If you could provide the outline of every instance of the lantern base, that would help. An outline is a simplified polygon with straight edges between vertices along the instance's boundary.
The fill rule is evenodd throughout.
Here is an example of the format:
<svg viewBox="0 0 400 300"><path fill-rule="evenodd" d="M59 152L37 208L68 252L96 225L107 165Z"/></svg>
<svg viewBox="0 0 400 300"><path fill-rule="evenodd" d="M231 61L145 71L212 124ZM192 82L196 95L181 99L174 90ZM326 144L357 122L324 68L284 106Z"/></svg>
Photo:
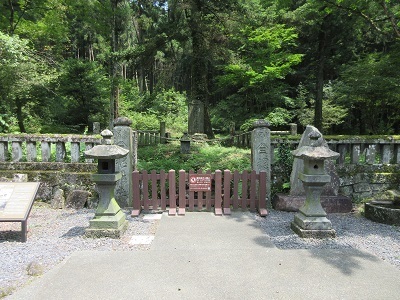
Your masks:
<svg viewBox="0 0 400 300"><path fill-rule="evenodd" d="M309 230L303 229L293 222L291 224L291 229L298 235L303 238L315 238L319 239L326 238L335 238L336 236L336 232L334 229L322 230Z"/></svg>
<svg viewBox="0 0 400 300"><path fill-rule="evenodd" d="M128 221L125 221L119 228L115 229L110 229L112 228L107 229L97 228L87 228L85 231L85 237L90 238L112 238L117 239L121 238L123 234L126 230L128 226Z"/></svg>
<svg viewBox="0 0 400 300"><path fill-rule="evenodd" d="M113 215L96 215L93 219L89 221L89 228L86 229L85 234L86 237L97 238L105 237L112 238L120 238L127 228L128 224L124 213L120 210L117 214Z"/></svg>

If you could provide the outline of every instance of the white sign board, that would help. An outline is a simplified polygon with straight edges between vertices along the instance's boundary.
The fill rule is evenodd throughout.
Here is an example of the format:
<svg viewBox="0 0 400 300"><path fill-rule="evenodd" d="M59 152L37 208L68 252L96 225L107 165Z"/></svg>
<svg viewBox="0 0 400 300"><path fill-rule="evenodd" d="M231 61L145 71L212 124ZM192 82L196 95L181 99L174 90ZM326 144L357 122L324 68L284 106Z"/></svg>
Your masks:
<svg viewBox="0 0 400 300"><path fill-rule="evenodd" d="M21 221L26 220L32 207L35 196L40 184L39 182L10 183L6 182L0 182L0 221Z"/></svg>

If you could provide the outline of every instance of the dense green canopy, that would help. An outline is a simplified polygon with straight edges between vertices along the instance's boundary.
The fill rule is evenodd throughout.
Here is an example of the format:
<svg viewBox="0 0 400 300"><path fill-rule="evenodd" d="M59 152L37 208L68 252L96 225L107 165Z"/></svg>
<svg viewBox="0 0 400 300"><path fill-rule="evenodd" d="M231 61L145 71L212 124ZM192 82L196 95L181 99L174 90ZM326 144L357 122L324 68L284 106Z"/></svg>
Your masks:
<svg viewBox="0 0 400 300"><path fill-rule="evenodd" d="M103 127L112 127L112 120L120 115L130 117L136 129L157 129L160 121L166 121L169 130L180 134L188 129L213 135L213 129L227 131L234 126L238 129L247 130L254 119L265 118L278 127L293 122L300 125L313 124L326 133L375 134L400 132L400 29L400 3L396 0L175 0L168 1L128 0L0 0L0 132L84 132L95 121L101 122Z"/></svg>

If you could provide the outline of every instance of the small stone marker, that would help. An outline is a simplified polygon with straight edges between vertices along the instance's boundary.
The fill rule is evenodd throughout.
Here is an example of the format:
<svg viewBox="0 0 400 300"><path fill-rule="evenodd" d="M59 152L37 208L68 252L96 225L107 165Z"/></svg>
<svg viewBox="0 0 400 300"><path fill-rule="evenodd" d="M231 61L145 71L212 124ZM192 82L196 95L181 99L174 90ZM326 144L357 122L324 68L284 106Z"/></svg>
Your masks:
<svg viewBox="0 0 400 300"><path fill-rule="evenodd" d="M180 150L182 154L189 154L190 152L190 144L191 142L190 137L186 131L181 138L180 140L181 150Z"/></svg>
<svg viewBox="0 0 400 300"><path fill-rule="evenodd" d="M129 243L131 245L147 245L151 244L154 239L154 236L152 235L137 235L132 237Z"/></svg>
<svg viewBox="0 0 400 300"><path fill-rule="evenodd" d="M27 220L29 216L36 194L40 184L39 182L26 182L12 183L9 182L5 183L0 183L0 222L21 222L22 241L26 243L27 235Z"/></svg>
<svg viewBox="0 0 400 300"><path fill-rule="evenodd" d="M158 214L147 214L143 216L143 220L160 220L162 218L162 214L156 213Z"/></svg>

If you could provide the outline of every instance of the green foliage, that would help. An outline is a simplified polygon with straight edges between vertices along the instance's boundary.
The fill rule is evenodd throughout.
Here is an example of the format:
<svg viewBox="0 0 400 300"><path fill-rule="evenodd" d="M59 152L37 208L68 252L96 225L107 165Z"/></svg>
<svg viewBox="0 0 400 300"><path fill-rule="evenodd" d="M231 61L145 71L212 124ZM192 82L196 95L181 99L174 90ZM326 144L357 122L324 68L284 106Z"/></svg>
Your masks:
<svg viewBox="0 0 400 300"><path fill-rule="evenodd" d="M205 170L210 170L214 171L218 169L223 170L228 169L232 171L237 170L241 171L246 170L251 170L250 150L246 150L234 148L227 148L219 146L213 146L205 144L199 145L191 145L191 154L180 154L180 145L177 141L169 144L144 147L138 147L138 155L139 159L138 164L140 170L165 170L167 171L171 169L178 170L182 169L187 170L192 170L196 171L200 169Z"/></svg>
<svg viewBox="0 0 400 300"><path fill-rule="evenodd" d="M165 121L167 129L171 133L180 135L187 130L187 116L188 116L186 100L186 94L178 92L173 89L156 91L152 94L147 93L143 94L140 93L138 88L132 81L127 81L122 86L121 90L120 107L120 115L129 117L133 121L132 128L139 130L158 130L160 126L160 121Z"/></svg>
<svg viewBox="0 0 400 300"><path fill-rule="evenodd" d="M352 113L348 119L349 123L353 123L358 120L353 117L358 117L365 125L361 133L382 134L393 133L394 129L400 127L400 117L397 112L400 108L400 87L398 83L400 80L400 69L392 67L400 65L400 53L399 55L400 44L386 53L373 53L368 55L354 63L344 67L344 71L341 78L342 80L337 82L335 86L335 90L342 104L348 108Z"/></svg>
<svg viewBox="0 0 400 300"><path fill-rule="evenodd" d="M240 126L240 130L245 131L252 131L254 122L260 119L263 119L269 122L270 125L275 127L279 126L286 125L291 122L294 116L294 113L285 108L277 107L278 108L274 108L271 112L269 112L265 118L261 116L259 117L253 117L249 119L248 119Z"/></svg>
<svg viewBox="0 0 400 300"><path fill-rule="evenodd" d="M338 104L337 96L333 93L331 84L324 87L323 111L323 132L330 135L332 126L342 124L345 120L348 114L348 109L345 107ZM301 107L297 110L297 117L301 125L305 126L313 123L314 117L314 105L315 101L304 89L300 84L299 89L298 103Z"/></svg>
<svg viewBox="0 0 400 300"><path fill-rule="evenodd" d="M66 60L63 66L63 72L59 78L59 88L60 102L56 103L55 116L59 123L69 126L76 125L80 127L80 132L83 132L84 128L91 125L95 121L101 122L104 126L108 117L107 109L109 93L108 88L109 84L104 71L101 66L94 62L79 60Z"/></svg>
<svg viewBox="0 0 400 300"><path fill-rule="evenodd" d="M166 121L168 131L178 135L187 130L187 98L202 100L211 116L211 125L205 113L206 126L227 131L234 124L250 131L253 119L265 118L275 127L292 121L303 124L313 123L315 101L320 108L320 88L323 82L331 91L325 87L323 105L324 131L352 133L396 133L400 131L399 104L399 73L400 3L393 0L378 1L350 0L315 1L262 0L240 1L175 1L19 0L0 0L0 131L81 131L93 121L101 121L103 128L109 122L110 78L114 78L120 90L116 111L131 118L138 129L158 129L160 120ZM79 71L77 66L85 61L86 69ZM303 83L303 90L296 88Z"/></svg>
<svg viewBox="0 0 400 300"><path fill-rule="evenodd" d="M40 126L40 124L25 124L30 120L32 121L38 117L37 113L42 105L42 100L38 95L37 91L42 90L47 88L49 83L54 77L54 72L50 68L47 62L28 46L28 41L21 39L16 36L10 36L0 32L0 86L1 108L7 113L9 120L16 120L19 125L10 123L9 130L25 132L29 130L36 130L36 126ZM27 125L33 125L30 129Z"/></svg>
<svg viewBox="0 0 400 300"><path fill-rule="evenodd" d="M0 114L0 133L7 132L7 131L10 126L7 120L7 115L5 114Z"/></svg>

